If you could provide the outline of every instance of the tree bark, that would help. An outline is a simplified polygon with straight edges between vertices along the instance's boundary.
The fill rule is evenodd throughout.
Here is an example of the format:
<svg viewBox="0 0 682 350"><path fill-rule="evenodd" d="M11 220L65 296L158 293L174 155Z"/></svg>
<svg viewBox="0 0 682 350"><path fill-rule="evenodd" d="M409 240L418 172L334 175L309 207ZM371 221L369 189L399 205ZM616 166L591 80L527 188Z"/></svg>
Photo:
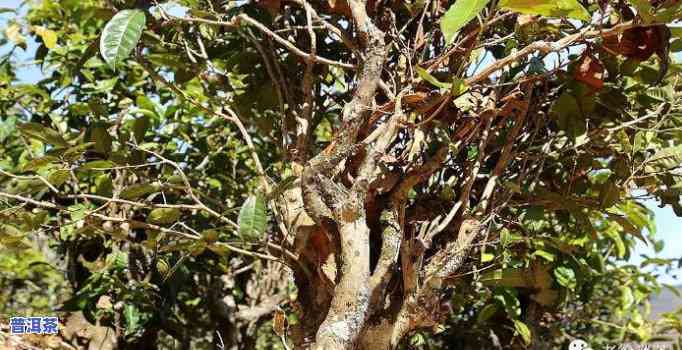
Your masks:
<svg viewBox="0 0 682 350"><path fill-rule="evenodd" d="M317 332L317 340L316 349L352 349L360 333L364 327L369 307L369 231L363 215L352 221L342 224L340 229L341 243L341 255L343 263L341 267L341 277L335 289L335 293L327 316Z"/></svg>
<svg viewBox="0 0 682 350"><path fill-rule="evenodd" d="M360 70L358 74L358 84L351 101L343 108L343 129L326 152L320 154L309 161L303 173L302 182L305 208L320 227L327 225L323 222L331 218L337 228L338 239L340 243L340 253L339 276L328 313L316 333L313 349L352 349L356 347L358 339L369 316L370 304L370 247L369 240L370 230L366 222L365 203L370 176L359 176L350 190L334 180L334 173L340 163L357 149L356 139L360 128L364 123L374 102L374 97L380 81L386 55L384 33L374 25L367 14L366 7L366 0L350 0L349 4L354 22L362 47Z"/></svg>

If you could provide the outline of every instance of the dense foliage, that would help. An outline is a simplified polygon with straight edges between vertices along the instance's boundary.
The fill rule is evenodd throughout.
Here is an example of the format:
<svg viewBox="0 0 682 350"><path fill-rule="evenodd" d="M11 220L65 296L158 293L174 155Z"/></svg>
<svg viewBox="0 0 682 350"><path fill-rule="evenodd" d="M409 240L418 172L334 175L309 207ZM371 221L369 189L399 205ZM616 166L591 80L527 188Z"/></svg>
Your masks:
<svg viewBox="0 0 682 350"><path fill-rule="evenodd" d="M27 0L8 24L0 43L11 49L0 61L0 317L57 313L64 323L60 342L39 345L55 347L101 342L120 348L252 348L387 349L394 347L472 349L559 348L576 338L586 339L595 349L631 341L645 344L682 329L679 315L671 314L655 322L646 320L648 297L661 289L655 272L678 265L677 261L647 257L640 267L627 264L637 239L660 249L664 243L656 239L652 213L641 203L650 198L682 215L682 67L671 58L682 48L682 2L673 0L537 0L405 0L251 1L186 0L164 3L140 0ZM38 84L23 84L15 75L22 63L14 57L33 39L39 43L33 63L44 72ZM91 333L72 332L84 319L93 325Z"/></svg>

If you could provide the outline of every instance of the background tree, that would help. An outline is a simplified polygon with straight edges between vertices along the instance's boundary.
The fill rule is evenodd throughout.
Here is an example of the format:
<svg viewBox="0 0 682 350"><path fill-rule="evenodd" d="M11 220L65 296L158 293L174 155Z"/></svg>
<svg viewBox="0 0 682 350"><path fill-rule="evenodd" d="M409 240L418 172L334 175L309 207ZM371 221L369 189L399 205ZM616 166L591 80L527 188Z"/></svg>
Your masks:
<svg viewBox="0 0 682 350"><path fill-rule="evenodd" d="M3 39L14 47L0 62L0 176L2 262L12 274L1 279L3 316L58 306L69 330L68 312L80 311L90 323L111 328L116 347L390 349L409 343L415 348L556 348L579 336L596 347L630 340L646 342L682 324L674 314L656 323L646 321L647 297L662 288L645 266L671 267L676 261L647 258L640 267L625 264L637 239L659 247L651 215L641 202L652 197L681 215L679 169L682 159L682 97L679 67L669 55L682 47L681 29L665 25L682 18L680 1L503 0L411 1L212 1L188 0L160 4L153 1L26 1L28 14L9 23ZM14 51L25 49L28 35L40 43L35 59L46 77L33 86L16 82ZM83 341L64 332L65 342Z"/></svg>

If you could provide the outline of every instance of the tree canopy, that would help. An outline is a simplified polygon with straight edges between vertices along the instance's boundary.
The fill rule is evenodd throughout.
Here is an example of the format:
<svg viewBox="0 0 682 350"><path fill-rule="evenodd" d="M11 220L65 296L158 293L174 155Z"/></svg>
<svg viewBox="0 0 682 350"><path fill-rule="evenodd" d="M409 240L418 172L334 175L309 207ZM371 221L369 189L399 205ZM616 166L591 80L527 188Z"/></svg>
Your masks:
<svg viewBox="0 0 682 350"><path fill-rule="evenodd" d="M59 341L42 347L79 346L105 341L113 348L254 349L485 349L560 348L579 337L596 349L626 342L648 343L682 330L680 314L648 320L648 298L665 287L656 280L658 272L680 265L681 261L646 256L640 266L627 263L637 240L661 250L664 243L656 238L653 214L643 203L654 200L682 217L682 67L672 57L682 49L681 0L322 0L176 0L172 2L137 0L26 0L8 22L0 43L9 49L0 60L0 317L56 312L63 323ZM35 85L22 82L15 73L25 65L37 66L44 75ZM15 57L33 39L39 44L32 62L20 62ZM85 319L93 330L91 337L71 331Z"/></svg>

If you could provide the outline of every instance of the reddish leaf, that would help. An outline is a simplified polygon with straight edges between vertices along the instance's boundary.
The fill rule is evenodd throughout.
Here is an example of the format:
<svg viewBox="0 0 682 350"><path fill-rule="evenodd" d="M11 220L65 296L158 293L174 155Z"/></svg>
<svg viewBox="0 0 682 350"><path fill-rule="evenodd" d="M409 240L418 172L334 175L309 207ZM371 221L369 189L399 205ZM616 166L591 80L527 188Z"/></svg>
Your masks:
<svg viewBox="0 0 682 350"><path fill-rule="evenodd" d="M330 13L336 14L348 17L352 16L351 10L347 0L328 0L327 2L329 6L329 9Z"/></svg>
<svg viewBox="0 0 682 350"><path fill-rule="evenodd" d="M275 333L276 334L281 337L285 336L285 316L284 312L280 309L276 309L274 313L273 324L273 329Z"/></svg>
<svg viewBox="0 0 682 350"><path fill-rule="evenodd" d="M626 30L622 35L619 41L618 52L626 57L643 61L647 60L655 53L665 52L667 56L667 49L670 32L666 25L656 25L654 26L637 27Z"/></svg>
<svg viewBox="0 0 682 350"><path fill-rule="evenodd" d="M585 53L582 57L576 70L575 71L574 76L575 80L583 82L595 90L603 89L604 81L604 72L605 70L603 64L597 59L588 53Z"/></svg>
<svg viewBox="0 0 682 350"><path fill-rule="evenodd" d="M603 41L603 48L609 53L614 55L618 55L620 52L619 48L619 44L620 40L618 35L616 34L608 34L610 35L605 35L602 37Z"/></svg>
<svg viewBox="0 0 682 350"><path fill-rule="evenodd" d="M279 12L281 8L281 0L256 0L256 5L264 9L273 16L277 15Z"/></svg>
<svg viewBox="0 0 682 350"><path fill-rule="evenodd" d="M655 52L660 60L660 72L658 82L660 82L666 75L670 61L670 43L671 33L670 28L665 25L652 25L648 26L637 27L626 30L620 37L614 34L603 37L603 48L610 53L616 55L620 54L628 58L640 61L648 60Z"/></svg>

